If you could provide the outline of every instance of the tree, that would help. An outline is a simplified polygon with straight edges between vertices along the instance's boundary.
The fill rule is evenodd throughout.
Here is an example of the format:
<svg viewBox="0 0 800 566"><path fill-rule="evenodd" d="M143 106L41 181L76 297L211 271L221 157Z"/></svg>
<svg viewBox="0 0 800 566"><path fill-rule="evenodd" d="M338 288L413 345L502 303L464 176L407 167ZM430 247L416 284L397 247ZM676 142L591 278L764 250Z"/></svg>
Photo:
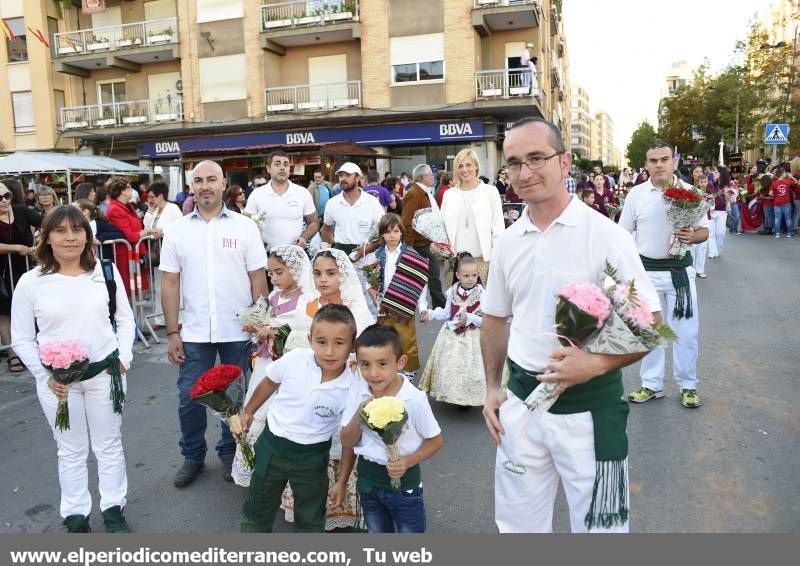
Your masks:
<svg viewBox="0 0 800 566"><path fill-rule="evenodd" d="M628 161L631 167L637 168L643 166L645 162L646 149L658 139L656 132L652 125L646 121L642 121L632 135L626 150Z"/></svg>

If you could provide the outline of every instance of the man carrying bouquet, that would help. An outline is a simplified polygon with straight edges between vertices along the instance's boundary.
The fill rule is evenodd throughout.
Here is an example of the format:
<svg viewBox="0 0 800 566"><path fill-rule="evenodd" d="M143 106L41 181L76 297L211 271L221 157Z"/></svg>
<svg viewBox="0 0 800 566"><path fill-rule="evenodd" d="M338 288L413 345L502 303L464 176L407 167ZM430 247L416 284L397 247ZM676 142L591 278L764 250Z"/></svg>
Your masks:
<svg viewBox="0 0 800 566"><path fill-rule="evenodd" d="M644 353L614 355L589 353L572 347L560 347L555 322L557 290L570 283L598 283L608 264L614 265L620 280L635 280L639 298L660 321L658 296L642 265L632 238L612 221L589 208L563 187L572 161L558 128L540 118L525 118L507 130L503 149L512 185L528 205L520 219L500 235L492 255L488 286L484 294L481 342L487 382L487 397L483 412L487 427L498 446L495 467L495 516L500 532L551 532L554 502L559 478L563 484L570 510L572 532L629 532L627 457L628 447L626 427L628 407L624 399L620 368L639 360ZM523 401L542 382L555 384L556 401L548 411L527 408ZM510 372L507 396L501 386L501 373L507 362ZM507 339L507 319L512 316L510 334Z"/></svg>
<svg viewBox="0 0 800 566"><path fill-rule="evenodd" d="M658 292L667 323L679 337L673 347L673 377L681 389L681 401L684 407L697 408L702 404L697 392L697 369L699 322L693 260L690 252L678 259L671 258L668 251L674 239L687 244L699 244L707 240L709 221L705 213L692 225L676 230L668 223L663 191L674 183L683 188L691 187L673 178L673 149L666 142L657 142L649 147L646 153L646 166L651 178L632 189L625 201L619 225L635 235L636 244L650 279ZM642 386L627 397L630 402L641 403L664 396L663 385L665 366L665 349L659 348L649 353L642 362L640 372Z"/></svg>

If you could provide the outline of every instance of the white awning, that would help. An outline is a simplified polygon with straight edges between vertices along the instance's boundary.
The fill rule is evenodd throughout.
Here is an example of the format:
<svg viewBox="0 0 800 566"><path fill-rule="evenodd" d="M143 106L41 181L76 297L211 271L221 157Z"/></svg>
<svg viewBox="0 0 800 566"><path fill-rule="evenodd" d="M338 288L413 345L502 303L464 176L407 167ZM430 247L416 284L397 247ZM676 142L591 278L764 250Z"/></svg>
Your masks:
<svg viewBox="0 0 800 566"><path fill-rule="evenodd" d="M117 174L130 175L147 174L151 171L112 158L100 156L87 156L50 152L31 152L19 151L0 159L0 175L6 175L69 172L74 173L97 174Z"/></svg>

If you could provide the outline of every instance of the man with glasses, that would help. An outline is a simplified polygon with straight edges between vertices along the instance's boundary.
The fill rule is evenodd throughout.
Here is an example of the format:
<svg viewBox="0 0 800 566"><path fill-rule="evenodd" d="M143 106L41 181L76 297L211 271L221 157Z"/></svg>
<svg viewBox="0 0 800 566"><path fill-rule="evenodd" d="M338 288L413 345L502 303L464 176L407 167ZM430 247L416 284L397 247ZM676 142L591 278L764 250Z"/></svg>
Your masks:
<svg viewBox="0 0 800 566"><path fill-rule="evenodd" d="M271 179L268 183L255 189L248 200L244 211L246 215L255 216L266 212L266 218L262 232L262 238L267 249L277 246L295 244L305 249L308 243L319 230L319 219L311 196L305 188L289 181L289 174L291 165L288 155L282 151L275 151L268 158L268 169Z"/></svg>
<svg viewBox="0 0 800 566"><path fill-rule="evenodd" d="M527 204L524 214L497 239L492 256L488 286L482 297L483 317L481 343L487 383L487 398L483 412L486 424L497 446L495 470L495 517L500 532L551 532L558 479L563 483L573 532L628 532L627 403L622 399L623 389L620 368L639 360L644 354L616 355L591 354L578 349L561 347L553 330L557 291L564 284L599 281L608 261L624 280L635 279L638 296L658 316L659 299L642 265L631 235L617 225L590 209L565 190L564 181L572 162L558 127L537 117L520 120L506 134L503 149L512 185ZM523 402L541 381L555 384L557 400L548 411L528 409ZM501 374L507 362L510 372L507 395L501 385Z"/></svg>

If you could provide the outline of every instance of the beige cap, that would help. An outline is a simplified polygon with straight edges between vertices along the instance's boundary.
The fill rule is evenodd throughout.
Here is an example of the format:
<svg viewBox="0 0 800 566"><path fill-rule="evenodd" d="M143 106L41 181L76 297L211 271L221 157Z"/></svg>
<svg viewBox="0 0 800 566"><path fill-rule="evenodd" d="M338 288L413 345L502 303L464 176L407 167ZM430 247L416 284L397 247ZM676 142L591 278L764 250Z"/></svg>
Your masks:
<svg viewBox="0 0 800 566"><path fill-rule="evenodd" d="M336 174L343 172L350 174L356 174L360 176L364 176L363 175L362 171L359 166L354 163L350 162L345 162L336 170Z"/></svg>

